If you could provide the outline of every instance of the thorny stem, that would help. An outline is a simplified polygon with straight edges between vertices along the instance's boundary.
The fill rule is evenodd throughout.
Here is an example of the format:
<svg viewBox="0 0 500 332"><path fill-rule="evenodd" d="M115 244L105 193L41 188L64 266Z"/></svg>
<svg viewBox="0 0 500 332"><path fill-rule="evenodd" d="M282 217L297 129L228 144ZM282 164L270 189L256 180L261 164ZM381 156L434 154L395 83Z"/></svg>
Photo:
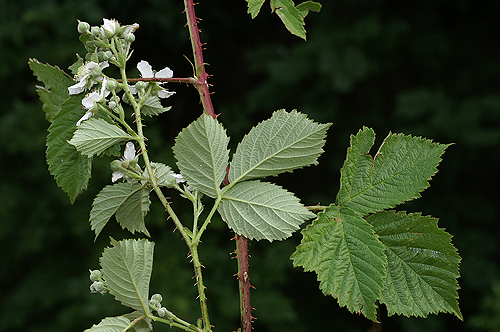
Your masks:
<svg viewBox="0 0 500 332"><path fill-rule="evenodd" d="M203 45L201 42L199 33L200 31L197 25L197 21L198 19L195 14L193 0L184 0L187 23L189 29L192 48L195 59L195 74L198 80L195 86L199 93L202 104L205 112L215 118L216 117L210 96L209 88L207 80L208 79L208 75L205 70L205 63L203 59Z"/></svg>
<svg viewBox="0 0 500 332"><path fill-rule="evenodd" d="M211 99L207 80L208 76L205 70L205 63L203 59L203 49L199 34L200 30L198 29L193 0L184 0L185 8L193 53L195 58L195 65L196 75L198 82L194 84L198 91L205 113L216 119L216 116ZM248 248L247 250L248 240L243 236L236 235L237 243L238 277L240 288L241 312L241 319L243 332L250 332L252 328L251 326L252 320L250 301L249 295L251 286L248 277ZM204 291L204 287L200 287L201 275L201 267L199 270L200 276L196 275L200 297L200 303L202 307L202 311L206 309L206 305ZM204 329L210 328L208 320L208 311L207 313L206 320L204 315ZM192 250L193 258L193 263L195 263L195 256ZM202 231L198 234L198 238L201 235ZM226 186L229 181L225 181ZM206 227L206 222L202 227Z"/></svg>

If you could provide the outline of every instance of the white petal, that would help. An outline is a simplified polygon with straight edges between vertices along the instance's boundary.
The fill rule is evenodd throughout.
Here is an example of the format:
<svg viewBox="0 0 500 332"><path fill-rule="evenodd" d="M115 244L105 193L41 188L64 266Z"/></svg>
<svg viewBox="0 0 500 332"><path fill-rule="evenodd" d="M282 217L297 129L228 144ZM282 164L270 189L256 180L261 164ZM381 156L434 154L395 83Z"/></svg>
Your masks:
<svg viewBox="0 0 500 332"><path fill-rule="evenodd" d="M87 97L83 98L82 103L85 109L90 110L94 105L94 104L102 99L102 97L99 93L95 92L91 92Z"/></svg>
<svg viewBox="0 0 500 332"><path fill-rule="evenodd" d="M137 88L136 90L135 85L130 85L132 86L129 86L130 91L132 94L136 94L137 92Z"/></svg>
<svg viewBox="0 0 500 332"><path fill-rule="evenodd" d="M79 120L76 124L76 126L80 126L80 124L84 121L88 119L92 116L92 112L88 111L79 119Z"/></svg>
<svg viewBox="0 0 500 332"><path fill-rule="evenodd" d="M173 72L170 68L166 67L165 68L157 72L155 75L156 78L169 78L173 77Z"/></svg>
<svg viewBox="0 0 500 332"><path fill-rule="evenodd" d="M87 81L85 78L81 80L77 83L72 86L68 87L69 95L78 94L84 91Z"/></svg>
<svg viewBox="0 0 500 332"><path fill-rule="evenodd" d="M125 151L124 152L124 156L125 160L132 160L136 157L136 153L134 144L132 142L128 142L126 145Z"/></svg>
<svg viewBox="0 0 500 332"><path fill-rule="evenodd" d="M123 178L123 173L119 171L114 171L112 174L112 182L116 182L118 179Z"/></svg>
<svg viewBox="0 0 500 332"><path fill-rule="evenodd" d="M159 96L157 97L163 98L167 98L175 94L177 92L173 91L168 91L164 89L159 91L158 91L157 95Z"/></svg>
<svg viewBox="0 0 500 332"><path fill-rule="evenodd" d="M181 174L171 174L170 176L174 177L176 179L176 183L182 183L186 181Z"/></svg>
<svg viewBox="0 0 500 332"><path fill-rule="evenodd" d="M137 67L140 72L142 77L145 78L153 78L154 76L152 68L152 66L146 61L143 60L138 63Z"/></svg>
<svg viewBox="0 0 500 332"><path fill-rule="evenodd" d="M139 24L138 23L134 23L134 24L126 26L123 34L124 36L128 34L128 33L132 33L136 31L135 30L139 28Z"/></svg>

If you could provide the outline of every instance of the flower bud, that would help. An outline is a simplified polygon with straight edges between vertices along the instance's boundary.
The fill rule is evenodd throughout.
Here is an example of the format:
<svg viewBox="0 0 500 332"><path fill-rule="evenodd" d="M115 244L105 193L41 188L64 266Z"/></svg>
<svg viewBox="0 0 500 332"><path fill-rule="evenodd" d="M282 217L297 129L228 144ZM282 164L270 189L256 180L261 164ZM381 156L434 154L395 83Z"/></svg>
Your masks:
<svg viewBox="0 0 500 332"><path fill-rule="evenodd" d="M104 52L103 53L103 59L104 61L108 61L113 57L113 53L109 50Z"/></svg>
<svg viewBox="0 0 500 332"><path fill-rule="evenodd" d="M135 84L135 88L138 90L143 90L147 87L147 83L143 82L144 81L140 81Z"/></svg>
<svg viewBox="0 0 500 332"><path fill-rule="evenodd" d="M159 308L157 311L159 317L164 317L166 315L167 311L165 307L161 307L163 308Z"/></svg>
<svg viewBox="0 0 500 332"><path fill-rule="evenodd" d="M95 26L93 26L90 31L93 37L97 37L96 38L101 36L101 31L99 27Z"/></svg>
<svg viewBox="0 0 500 332"><path fill-rule="evenodd" d="M106 90L110 91L114 91L117 87L117 81L113 79L108 79L105 86Z"/></svg>
<svg viewBox="0 0 500 332"><path fill-rule="evenodd" d="M115 109L117 106L116 102L112 101L110 101L108 105L110 109Z"/></svg>
<svg viewBox="0 0 500 332"><path fill-rule="evenodd" d="M86 34L90 33L90 24L86 22L82 22L78 20L78 27L77 29L80 34Z"/></svg>
<svg viewBox="0 0 500 332"><path fill-rule="evenodd" d="M91 73L92 77L96 78L100 76L102 73L102 68L100 66L96 66L91 69Z"/></svg>
<svg viewBox="0 0 500 332"><path fill-rule="evenodd" d="M102 292L104 289L104 283L100 281L94 281L92 285L90 287L90 291L93 292Z"/></svg>
<svg viewBox="0 0 500 332"><path fill-rule="evenodd" d="M90 272L90 280L94 282L96 281L100 281L102 277L102 274L100 270L89 270Z"/></svg>
<svg viewBox="0 0 500 332"><path fill-rule="evenodd" d="M161 303L162 299L163 299L161 295L162 294L154 294L153 296L152 294L151 300L154 301L158 301L156 302Z"/></svg>
<svg viewBox="0 0 500 332"><path fill-rule="evenodd" d="M132 43L135 39L135 35L132 33L128 33L124 38L127 43Z"/></svg>
<svg viewBox="0 0 500 332"><path fill-rule="evenodd" d="M176 183L176 179L172 176L168 175L165 180L165 186L168 188L172 188L174 187Z"/></svg>
<svg viewBox="0 0 500 332"><path fill-rule="evenodd" d="M120 26L116 20L113 20L103 19L104 23L101 27L101 31L102 35L104 38L109 39L116 35L120 30Z"/></svg>
<svg viewBox="0 0 500 332"><path fill-rule="evenodd" d="M110 165L111 170L113 171L117 171L121 169L122 163L120 160L113 160Z"/></svg>

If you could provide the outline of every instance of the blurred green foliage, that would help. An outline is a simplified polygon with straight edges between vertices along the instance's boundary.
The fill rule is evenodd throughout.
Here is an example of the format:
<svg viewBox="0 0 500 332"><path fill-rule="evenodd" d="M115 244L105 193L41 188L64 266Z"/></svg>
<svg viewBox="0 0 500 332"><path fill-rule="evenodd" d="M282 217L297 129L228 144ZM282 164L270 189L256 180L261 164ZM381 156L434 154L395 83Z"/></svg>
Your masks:
<svg viewBox="0 0 500 332"><path fill-rule="evenodd" d="M440 218L439 225L454 235L454 243L462 255L460 302L465 322L444 314L423 319L398 317L382 318L383 329L403 331L499 331L492 319L498 315L499 249L498 170L500 166L500 43L500 2L487 0L397 2L389 0L323 1L322 11L306 17L307 43L289 34L277 17L264 10L253 22L246 12L246 1L204 1L196 7L204 42L208 42L205 57L211 77L214 105L234 144L257 122L268 118L277 108L298 109L318 122L333 122L320 165L280 176L277 181L310 205L334 201L350 133L355 133L363 125L373 127L382 139L388 131L428 137L442 143L455 143L445 154L440 170L421 199L406 204L400 208ZM182 55L192 56L181 1L165 0L132 1L28 0L0 0L0 141L2 146L0 193L0 240L4 249L0 263L0 331L81 331L107 316L125 313L111 297L89 294L88 268L98 268L98 257L109 242L107 234L117 239L130 237L111 221L94 244L87 217L94 197L103 186L110 183L109 158L96 158L88 190L72 205L48 172L44 154L47 124L35 91L36 81L26 64L31 57L66 69L83 50L76 31L77 18L93 25L102 24L102 17L115 18L125 24L140 23L131 65L145 58L155 68L172 67L176 77L193 75L191 65ZM371 327L368 321L352 314L319 292L314 274L293 269L289 257L300 240L299 233L284 242L252 242L250 266L256 331L365 331ZM186 258L187 250L158 203L154 203L146 222L156 244L152 291L163 293L165 306L182 318L193 321L199 316L191 265ZM235 261L230 258L235 244L222 220L213 221L200 247L212 320L218 331L233 331L238 325L238 299ZM173 85L172 110L155 121L147 120L150 154L157 161L173 164L171 146L174 136L202 112L195 89L182 85ZM173 205L189 218L190 209L172 193Z"/></svg>

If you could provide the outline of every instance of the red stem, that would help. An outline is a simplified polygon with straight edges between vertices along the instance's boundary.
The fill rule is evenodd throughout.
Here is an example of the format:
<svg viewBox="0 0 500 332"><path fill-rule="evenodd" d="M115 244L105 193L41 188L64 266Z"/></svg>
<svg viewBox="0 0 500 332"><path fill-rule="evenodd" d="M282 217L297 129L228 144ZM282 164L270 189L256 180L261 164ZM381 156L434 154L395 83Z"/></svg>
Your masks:
<svg viewBox="0 0 500 332"><path fill-rule="evenodd" d="M203 45L200 40L199 30L197 24L197 18L195 14L193 0L185 0L185 5L189 31L190 29L191 43L195 57L195 68L198 81L195 86L199 93L205 112L215 118L216 117L210 96L209 88L207 80L208 79L208 75L205 70L205 63L203 59Z"/></svg>
<svg viewBox="0 0 500 332"><path fill-rule="evenodd" d="M190 31L191 43L195 57L195 64L197 80L194 84L199 93L205 112L215 118L216 116L211 99L207 80L209 75L205 72L205 63L203 59L203 45L200 40L199 31L197 24L197 18L195 14L193 0L184 0L187 15L188 27ZM251 314L252 308L250 304L250 288L252 287L249 280L248 241L244 236L236 235L234 239L237 243L236 255L238 262L238 277L240 289L241 315L242 332L251 332L252 328L251 324L254 318ZM227 173L224 182L225 185L229 184ZM229 165L226 170L229 171Z"/></svg>

